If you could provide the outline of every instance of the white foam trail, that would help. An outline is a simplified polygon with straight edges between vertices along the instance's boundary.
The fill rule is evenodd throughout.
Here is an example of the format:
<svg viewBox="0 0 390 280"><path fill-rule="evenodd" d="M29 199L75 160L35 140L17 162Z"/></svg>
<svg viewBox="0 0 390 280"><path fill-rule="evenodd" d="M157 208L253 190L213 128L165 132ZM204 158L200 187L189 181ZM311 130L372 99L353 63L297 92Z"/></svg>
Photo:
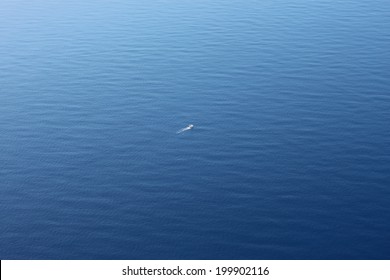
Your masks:
<svg viewBox="0 0 390 280"><path fill-rule="evenodd" d="M179 134L188 130L189 130L193 129L194 125L191 124L189 125L188 126L184 128L179 130L178 132L177 130L177 134Z"/></svg>

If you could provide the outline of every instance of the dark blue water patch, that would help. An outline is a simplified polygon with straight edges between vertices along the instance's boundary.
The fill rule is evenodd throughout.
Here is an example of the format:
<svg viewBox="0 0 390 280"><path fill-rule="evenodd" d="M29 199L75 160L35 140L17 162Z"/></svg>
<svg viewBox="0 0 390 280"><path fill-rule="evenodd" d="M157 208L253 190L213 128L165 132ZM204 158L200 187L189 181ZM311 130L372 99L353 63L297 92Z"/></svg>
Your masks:
<svg viewBox="0 0 390 280"><path fill-rule="evenodd" d="M0 3L0 153L0 259L389 259L390 140L389 52L389 4L385 1L362 3L352 0L336 3L326 0L309 3L305 1L213 1L101 1L97 4L93 1L6 1ZM193 130L180 134L175 132L191 123L195 125Z"/></svg>

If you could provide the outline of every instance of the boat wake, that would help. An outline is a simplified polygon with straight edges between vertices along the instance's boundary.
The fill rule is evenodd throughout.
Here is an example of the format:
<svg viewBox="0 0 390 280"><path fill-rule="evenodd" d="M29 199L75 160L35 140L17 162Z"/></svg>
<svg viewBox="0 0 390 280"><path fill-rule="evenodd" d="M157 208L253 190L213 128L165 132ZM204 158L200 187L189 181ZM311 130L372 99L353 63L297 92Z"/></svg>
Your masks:
<svg viewBox="0 0 390 280"><path fill-rule="evenodd" d="M191 124L187 126L188 127L183 128L178 131L177 130L177 134L179 134L189 130L193 129L194 125Z"/></svg>

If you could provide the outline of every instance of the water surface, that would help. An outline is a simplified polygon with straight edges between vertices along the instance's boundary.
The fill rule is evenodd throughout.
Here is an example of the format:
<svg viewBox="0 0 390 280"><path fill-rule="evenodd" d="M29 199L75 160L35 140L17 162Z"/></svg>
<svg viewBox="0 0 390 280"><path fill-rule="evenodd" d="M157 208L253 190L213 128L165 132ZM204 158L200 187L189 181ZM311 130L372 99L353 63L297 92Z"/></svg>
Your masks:
<svg viewBox="0 0 390 280"><path fill-rule="evenodd" d="M0 8L0 259L389 259L390 255L390 47L390 3L386 1L278 0L226 1L186 0L137 1L117 0L53 1L1 0ZM194 123L195 129L178 135L177 130Z"/></svg>

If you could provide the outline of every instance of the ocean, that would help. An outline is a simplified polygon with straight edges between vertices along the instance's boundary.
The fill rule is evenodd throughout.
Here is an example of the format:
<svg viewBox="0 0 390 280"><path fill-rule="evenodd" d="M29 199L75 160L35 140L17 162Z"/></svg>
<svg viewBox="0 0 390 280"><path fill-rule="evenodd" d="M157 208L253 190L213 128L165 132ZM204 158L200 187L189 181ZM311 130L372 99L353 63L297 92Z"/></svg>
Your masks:
<svg viewBox="0 0 390 280"><path fill-rule="evenodd" d="M166 0L69 0L0 0L0 259L390 259L390 2L383 0L366 1L350 0L250 0L246 1ZM194 128L179 134L175 132L193 123Z"/></svg>

